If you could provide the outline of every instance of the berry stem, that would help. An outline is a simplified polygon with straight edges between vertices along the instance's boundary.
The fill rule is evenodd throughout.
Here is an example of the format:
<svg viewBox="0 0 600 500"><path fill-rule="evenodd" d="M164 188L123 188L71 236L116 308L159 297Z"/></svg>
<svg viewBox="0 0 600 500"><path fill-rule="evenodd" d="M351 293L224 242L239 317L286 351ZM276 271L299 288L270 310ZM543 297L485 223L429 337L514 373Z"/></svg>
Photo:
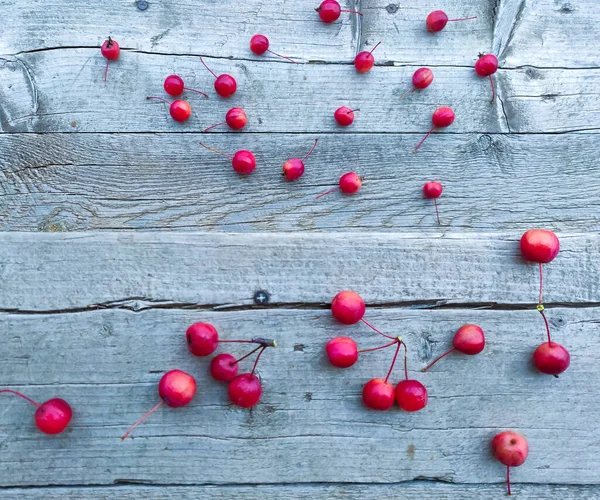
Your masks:
<svg viewBox="0 0 600 500"><path fill-rule="evenodd" d="M266 346L264 346L257 356L250 375L251 377L253 376L257 366L259 360L262 354L266 348Z"/></svg>
<svg viewBox="0 0 600 500"><path fill-rule="evenodd" d="M201 56L199 56L200 59L202 63L209 72L216 78L218 78L216 74L206 65Z"/></svg>
<svg viewBox="0 0 600 500"><path fill-rule="evenodd" d="M255 340L218 340L219 343L257 343L257 341Z"/></svg>
<svg viewBox="0 0 600 500"><path fill-rule="evenodd" d="M413 91L414 91L415 87L414 86L410 88L401 95L400 100L402 100L405 96Z"/></svg>
<svg viewBox="0 0 600 500"><path fill-rule="evenodd" d="M313 147L311 149L302 159L303 162L314 150L315 149L318 142L318 138L316 138Z"/></svg>
<svg viewBox="0 0 600 500"><path fill-rule="evenodd" d="M229 158L233 160L233 156L222 152L207 146L200 142L200 145L206 149L213 152ZM225 342L223 341L218 341L221 342Z"/></svg>
<svg viewBox="0 0 600 500"><path fill-rule="evenodd" d="M354 109L347 112L347 114L351 113L352 112L357 112L361 110L358 108L356 109Z"/></svg>
<svg viewBox="0 0 600 500"><path fill-rule="evenodd" d="M361 317L361 321L370 328L374 331L383 336L390 339L395 339L397 338L386 334L382 332L376 328L371 324L362 318Z"/></svg>
<svg viewBox="0 0 600 500"><path fill-rule="evenodd" d="M404 362L404 366L405 380L408 380L407 360L407 348L406 344L402 341L401 342L404 346L405 351Z"/></svg>
<svg viewBox="0 0 600 500"><path fill-rule="evenodd" d="M452 19L448 19L448 22L462 21L469 20L477 19L477 16L472 16L474 17L458 18Z"/></svg>
<svg viewBox="0 0 600 500"><path fill-rule="evenodd" d="M544 321L547 333L548 340L548 344L552 347L552 344L549 326L546 316L544 312L544 308L541 304L536 307L542 316Z"/></svg>
<svg viewBox="0 0 600 500"><path fill-rule="evenodd" d="M197 93L202 95L206 98L208 99L208 95L205 93L198 90L193 89L185 87L184 86L184 90L185 90Z"/></svg>
<svg viewBox="0 0 600 500"><path fill-rule="evenodd" d="M385 383L387 383L396 362L397 358L402 342L397 338L395 342L396 343L398 344L395 353L389 370L385 379Z"/></svg>
<svg viewBox="0 0 600 500"><path fill-rule="evenodd" d="M145 414L131 427L127 430L127 431L121 438L122 441L126 439L131 432L140 424L153 413L163 404L163 401L159 403L152 409Z"/></svg>
<svg viewBox="0 0 600 500"><path fill-rule="evenodd" d="M108 81L107 80L107 75L109 67L109 60L107 59L104 75L104 82Z"/></svg>
<svg viewBox="0 0 600 500"><path fill-rule="evenodd" d="M425 372L441 359L455 350L455 348L453 347L432 361L432 362L420 371Z"/></svg>
<svg viewBox="0 0 600 500"><path fill-rule="evenodd" d="M316 199L318 199L326 195L334 192L340 189L341 188L337 187L333 189L332 189L321 194L316 197Z"/></svg>
<svg viewBox="0 0 600 500"><path fill-rule="evenodd" d="M167 100L163 98L154 96L146 96L146 99L155 99L161 101L170 105L171 103Z"/></svg>
<svg viewBox="0 0 600 500"><path fill-rule="evenodd" d="M414 150L413 153L417 152L417 151L429 136L433 131L435 128L435 126L432 126L432 127L429 131L417 146Z"/></svg>
<svg viewBox="0 0 600 500"><path fill-rule="evenodd" d="M206 132L211 129L225 124L228 122L221 122L216 124L215 124L203 130L203 133Z"/></svg>
<svg viewBox="0 0 600 500"><path fill-rule="evenodd" d="M362 353L369 352L378 350L386 348L391 346L397 343L398 341L396 338L395 340L387 344L373 348L371 348L360 350L357 352Z"/></svg>
<svg viewBox="0 0 600 500"><path fill-rule="evenodd" d="M492 92L492 97L490 103L493 103L495 98L495 89L493 79L491 74L487 76L489 76Z"/></svg>
<svg viewBox="0 0 600 500"><path fill-rule="evenodd" d="M539 263L540 284L539 291L539 300L538 305L542 305L543 299L543 267L542 263Z"/></svg>
<svg viewBox="0 0 600 500"><path fill-rule="evenodd" d="M260 349L264 349L264 347L259 345L259 346L254 349L250 352L242 357L238 359L233 363L232 363L233 365L237 364L241 361L247 358L253 354Z"/></svg>
<svg viewBox="0 0 600 500"><path fill-rule="evenodd" d="M353 10L349 10L343 9L339 11L341 12L352 13L354 13L358 15L363 16L363 13L359 11Z"/></svg>
<svg viewBox="0 0 600 500"><path fill-rule="evenodd" d="M369 53L372 54L375 49L383 42L379 41L371 50Z"/></svg>
<svg viewBox="0 0 600 500"><path fill-rule="evenodd" d="M437 201L434 197L434 203L438 225L442 225L441 224L439 216L439 212L437 202Z"/></svg>
<svg viewBox="0 0 600 500"><path fill-rule="evenodd" d="M269 49L267 49L267 52L269 52L272 54L289 61L295 64L299 64L299 63L290 58L277 53Z"/></svg>
<svg viewBox="0 0 600 500"><path fill-rule="evenodd" d="M506 473L507 481L507 495L510 496L511 496L510 476L510 468L511 467L507 466L507 475Z"/></svg>
<svg viewBox="0 0 600 500"><path fill-rule="evenodd" d="M19 392L9 389L2 389L4 390L0 390L0 393L11 393L16 395L35 405L38 409L41 405L35 401Z"/></svg>

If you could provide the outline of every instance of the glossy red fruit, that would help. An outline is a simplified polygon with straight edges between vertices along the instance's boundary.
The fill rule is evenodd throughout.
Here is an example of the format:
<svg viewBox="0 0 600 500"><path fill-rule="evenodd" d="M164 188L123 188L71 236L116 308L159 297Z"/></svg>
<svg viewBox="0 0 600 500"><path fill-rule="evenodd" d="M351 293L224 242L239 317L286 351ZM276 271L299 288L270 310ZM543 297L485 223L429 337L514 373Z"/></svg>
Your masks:
<svg viewBox="0 0 600 500"><path fill-rule="evenodd" d="M247 373L238 376L231 381L228 387L228 394L231 402L237 406L244 408L249 408L255 406L259 401L262 394L262 389L260 381L257 376Z"/></svg>
<svg viewBox="0 0 600 500"><path fill-rule="evenodd" d="M454 111L449 107L441 107L436 109L432 116L432 127L429 131L417 146L413 152L416 152L421 146L433 131L436 128L444 128L450 126L454 122L455 116Z"/></svg>
<svg viewBox="0 0 600 500"><path fill-rule="evenodd" d="M238 130L244 128L247 123L247 116L242 108L231 108L226 115L225 121L210 126L202 131L205 132L221 125L227 124L231 129Z"/></svg>
<svg viewBox="0 0 600 500"><path fill-rule="evenodd" d="M165 78L163 86L165 92L172 96L176 97L180 96L183 92L185 90L200 94L207 98L209 96L203 92L185 87L183 79L177 75L170 75Z"/></svg>
<svg viewBox="0 0 600 500"><path fill-rule="evenodd" d="M311 149L302 159L296 158L290 159L283 164L282 171L283 175L288 181L292 181L296 180L302 176L304 172L305 168L304 161L314 150L318 142L318 139L316 139Z"/></svg>
<svg viewBox="0 0 600 500"><path fill-rule="evenodd" d="M442 193L443 189L442 184L436 181L431 181L424 184L423 189L423 193L425 198L432 199L436 199L440 197Z"/></svg>
<svg viewBox="0 0 600 500"><path fill-rule="evenodd" d="M428 394L425 386L416 380L403 380L396 385L395 394L396 400L401 409L408 412L415 412L424 408L427 404L428 398Z"/></svg>
<svg viewBox="0 0 600 500"><path fill-rule="evenodd" d="M191 115L192 110L190 104L183 100L176 100L171 103L169 111L171 116L175 121L182 122L187 121Z"/></svg>
<svg viewBox="0 0 600 500"><path fill-rule="evenodd" d="M416 70L413 75L412 80L413 86L418 89L423 89L428 87L432 82L434 78L434 74L433 74L432 70L426 67L424 67Z"/></svg>
<svg viewBox="0 0 600 500"><path fill-rule="evenodd" d="M45 402L38 407L34 415L35 423L39 430L46 434L53 435L61 433L68 425L72 417L72 409L68 403L62 399L56 398Z"/></svg>
<svg viewBox="0 0 600 500"><path fill-rule="evenodd" d="M107 59L107 61L104 76L104 81L106 82L108 70L109 61L116 60L120 57L120 48L118 43L109 36L107 40L102 44L101 49L101 53L103 57Z"/></svg>
<svg viewBox="0 0 600 500"><path fill-rule="evenodd" d="M180 370L171 370L164 374L159 383L158 390L159 395L166 405L175 408L187 405L193 398L196 392L196 383L194 378L187 373Z"/></svg>
<svg viewBox="0 0 600 500"><path fill-rule="evenodd" d="M212 377L216 380L224 382L230 382L237 376L239 368L235 357L230 354L222 353L213 358L210 365L210 372Z"/></svg>
<svg viewBox="0 0 600 500"><path fill-rule="evenodd" d="M186 332L186 339L189 351L196 356L207 356L213 353L217 349L219 341L219 336L217 331L214 326L208 323L198 322L189 327Z"/></svg>
<svg viewBox="0 0 600 500"><path fill-rule="evenodd" d="M276 53L269 49L269 41L267 37L260 34L255 34L251 39L250 44L250 48L252 52L258 55L261 55L267 52L294 63L294 64L298 64L297 62L286 56Z"/></svg>
<svg viewBox="0 0 600 500"><path fill-rule="evenodd" d="M346 337L336 337L329 341L326 346L326 352L329 360L333 366L340 368L347 368L355 364L358 359L358 348L356 343L352 338Z"/></svg>
<svg viewBox="0 0 600 500"><path fill-rule="evenodd" d="M498 67L498 61L495 55L491 54L483 55L485 54L480 54L478 60L475 65L475 70L478 75L484 77L488 76L490 81L492 92L491 103L495 102L494 101L495 95L495 90L493 80L491 76L497 71Z"/></svg>
<svg viewBox="0 0 600 500"><path fill-rule="evenodd" d="M382 42L378 42L370 51L364 51L357 54L354 60L355 69L359 73L365 73L369 71L373 68L374 64L374 59L373 52Z"/></svg>
<svg viewBox="0 0 600 500"><path fill-rule="evenodd" d="M543 373L557 376L559 374L564 372L570 366L570 354L563 346L552 341L541 344L535 351L533 357L534 364L539 371Z"/></svg>
<svg viewBox="0 0 600 500"><path fill-rule="evenodd" d="M476 17L459 18L453 19L448 19L448 17L442 10L438 10L432 12L427 16L426 21L427 28L429 32L438 32L443 30L448 22L460 21L476 19Z"/></svg>
<svg viewBox="0 0 600 500"><path fill-rule="evenodd" d="M522 465L527 458L529 449L527 441L523 436L513 431L505 431L496 435L493 439L491 444L493 453L495 458L507 467L507 494L511 496L510 473L510 467L514 467Z"/></svg>
<svg viewBox="0 0 600 500"><path fill-rule="evenodd" d="M340 16L341 12L345 12L354 13L362 16L363 14L361 12L353 10L342 10L340 4L335 0L324 0L319 7L315 9L318 13L321 20L327 23L331 23L337 20Z"/></svg>
<svg viewBox="0 0 600 500"><path fill-rule="evenodd" d="M533 229L525 232L520 241L520 247L523 258L528 261L539 263L549 263L556 257L560 249L560 244L556 234L549 230L537 229Z"/></svg>
<svg viewBox="0 0 600 500"><path fill-rule="evenodd" d="M374 378L365 384L362 395L364 404L369 408L374 410L385 411L390 409L394 402L394 388L392 384L381 378Z"/></svg>
<svg viewBox="0 0 600 500"><path fill-rule="evenodd" d="M459 328L453 338L453 348L460 352L467 355L475 355L483 351L485 344L485 339L483 330L479 326L472 324L466 324Z"/></svg>
<svg viewBox="0 0 600 500"><path fill-rule="evenodd" d="M365 304L361 296L355 292L347 290L340 292L332 299L331 309L333 317L340 322L348 325L356 323L362 319L366 310Z"/></svg>
<svg viewBox="0 0 600 500"><path fill-rule="evenodd" d="M354 112L359 110L357 109L354 110L345 106L338 108L334 113L334 118L339 125L344 127L348 126L352 124L354 120Z"/></svg>
<svg viewBox="0 0 600 500"><path fill-rule="evenodd" d="M247 175L253 172L256 167L256 160L254 154L247 150L238 150L235 154L232 160L232 166L234 170L238 173L243 175Z"/></svg>
<svg viewBox="0 0 600 500"><path fill-rule="evenodd" d="M235 79L230 75L226 74L222 74L218 76L206 65L201 56L200 58L201 62L205 67L215 78L214 87L217 94L224 98L228 98L236 92L237 88L237 84Z"/></svg>
<svg viewBox="0 0 600 500"><path fill-rule="evenodd" d="M326 195L334 192L340 190L345 194L353 194L359 191L361 187L362 183L362 178L353 172L349 172L343 175L342 175L339 181L339 187L332 189L321 194L316 197L318 199Z"/></svg>

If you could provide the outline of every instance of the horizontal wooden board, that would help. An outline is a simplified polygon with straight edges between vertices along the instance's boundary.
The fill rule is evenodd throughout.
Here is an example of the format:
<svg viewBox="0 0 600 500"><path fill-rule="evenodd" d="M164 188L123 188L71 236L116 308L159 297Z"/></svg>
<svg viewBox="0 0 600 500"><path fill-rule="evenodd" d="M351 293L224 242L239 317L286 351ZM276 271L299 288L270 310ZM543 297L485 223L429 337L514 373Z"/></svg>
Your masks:
<svg viewBox="0 0 600 500"><path fill-rule="evenodd" d="M325 359L323 345L334 335L351 335L362 348L381 345L382 339L363 325L346 326L335 323L329 312L317 309L208 312L157 309L141 312L110 310L48 315L1 314L5 341L0 356L0 377L3 383L36 399L64 397L76 410L68 433L50 438L37 433L31 420L32 406L16 397L1 395L0 424L3 470L0 481L3 486L62 484L112 484L122 482L145 482L153 484L348 482L399 482L423 477L462 483L502 483L505 469L490 456L489 441L498 430L512 428L526 435L531 449L526 464L512 472L515 483L599 484L598 436L590 431L590 423L600 419L600 386L596 375L600 308L548 309L554 339L572 352L571 368L558 379L534 372L530 364L531 351L544 339L543 323L536 311L416 310L390 308L367 311L367 318L385 332L401 335L409 346L409 376L421 380L428 388L429 404L421 413L405 414L397 408L383 413L366 410L360 400L362 385L371 378L385 375L393 353L389 350L362 355L357 365L344 371L331 367ZM264 336L276 338L278 347L264 354L258 367L264 390L261 402L252 412L230 406L225 388L207 377L209 359L195 358L187 352L184 331L195 320L213 323L224 339ZM119 441L122 432L157 401L156 385L162 373L178 367L197 377L200 393L190 405L181 409L161 409L136 430L134 440ZM486 333L487 349L475 357L452 354L427 373L418 371L434 356L446 350L457 327L469 321L480 325ZM403 376L398 366L390 379L396 384ZM247 349L234 347L226 350L241 356Z"/></svg>
<svg viewBox="0 0 600 500"><path fill-rule="evenodd" d="M504 490L498 485L460 485L418 481L391 485L354 485L350 484L328 485L254 486L187 486L165 487L138 486L82 487L7 489L0 489L0 498L13 499L36 499L42 497L49 500L56 499L79 499L84 497L92 500L118 498L123 500L138 499L195 499L199 498L251 500L258 498L284 500L291 498L299 500L310 500L317 498L352 500L378 500L399 495L408 500L419 500L433 496L438 500L463 499L505 499ZM599 486L542 485L516 484L513 488L513 494L521 499L552 499L559 498L566 500L594 499L600 496Z"/></svg>
<svg viewBox="0 0 600 500"><path fill-rule="evenodd" d="M153 303L206 307L251 305L254 291L266 288L275 304L328 303L338 291L348 288L358 290L369 304L424 303L429 305L498 303L503 304L537 304L538 265L524 262L520 256L518 241L521 236L443 234L438 236L401 234L351 233L340 235L255 234L251 235L192 233L155 233L0 233L0 310L45 311L125 306L139 309ZM545 267L545 301L551 303L600 303L600 284L597 279L600 262L600 239L597 235L571 236L560 234L562 251L554 261Z"/></svg>
<svg viewBox="0 0 600 500"><path fill-rule="evenodd" d="M592 193L600 191L600 165L592 161L597 149L598 134L540 135L469 135L439 134L417 154L408 153L419 138L415 135L348 134L324 135L306 165L306 174L295 183L284 182L278 174L285 159L301 155L310 147L313 135L214 135L206 138L201 134L88 134L0 135L0 230L37 231L75 231L99 229L261 231L354 231L440 233L451 231L522 231L538 225L561 232L600 231L600 202ZM259 165L251 177L237 177L227 159L200 148L200 140L229 153L242 148L253 150ZM359 194L349 197L336 193L316 201L315 195L335 186L340 175L351 169L366 178ZM422 184L429 179L441 180L445 189L439 203L443 227L438 227L432 202L421 197Z"/></svg>

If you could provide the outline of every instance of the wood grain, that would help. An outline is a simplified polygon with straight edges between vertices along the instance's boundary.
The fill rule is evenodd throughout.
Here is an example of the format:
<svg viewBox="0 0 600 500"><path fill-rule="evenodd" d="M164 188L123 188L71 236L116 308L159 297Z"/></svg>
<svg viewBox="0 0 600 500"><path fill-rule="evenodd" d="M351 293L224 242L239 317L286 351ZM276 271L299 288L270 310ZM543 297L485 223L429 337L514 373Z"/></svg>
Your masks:
<svg viewBox="0 0 600 500"><path fill-rule="evenodd" d="M425 411L409 415L397 409L382 413L364 410L359 396L365 381L385 374L392 355L391 350L363 355L355 366L342 372L325 361L323 345L335 335L352 335L362 348L382 344L379 336L362 325L338 325L325 309L219 312L152 309L144 312L110 310L48 315L2 314L4 340L0 363L0 377L5 385L22 390L35 399L64 397L76 411L68 433L50 438L34 431L31 406L16 397L2 395L0 430L4 473L0 478L2 486L62 484L94 485L141 481L153 484L347 482L397 482L423 477L458 483L496 483L503 489L504 468L490 456L489 441L499 429L512 428L526 435L531 449L526 465L514 470L514 482L538 483L597 484L599 437L590 431L590 423L600 419L600 384L593 374L597 365L599 308L567 309L548 309L555 340L572 352L571 368L558 379L535 372L530 365L531 352L544 340L543 323L536 311L429 310L392 309L368 310L366 317L385 332L402 335L409 347L409 376L421 380L429 389L429 402ZM225 388L207 377L209 359L194 358L187 351L183 331L194 321L213 322L223 338L250 338L257 335L276 337L279 346L261 357L259 372L264 388L262 401L252 412L230 406ZM176 368L191 372L199 382L199 395L188 407L174 410L164 408L136 430L135 439L120 442L119 435L157 401L156 385L163 371ZM487 347L477 358L453 354L425 374L418 371L430 359L447 348L457 327L469 321L480 325L486 333ZM396 383L403 377L399 366L390 379ZM232 347L231 352L241 354L247 349Z"/></svg>
<svg viewBox="0 0 600 500"><path fill-rule="evenodd" d="M0 310L46 311L128 306L142 309L145 303L184 304L193 307L239 306L250 305L256 289L267 289L271 294L271 301L276 304L329 303L338 290L357 289L369 304L424 303L429 305L498 303L534 305L537 301L538 277L537 265L524 262L520 256L518 241L520 236L442 234L438 236L401 234L351 233L345 236L309 234L277 234L133 233L68 234L0 233ZM555 261L545 267L545 301L549 303L600 303L600 282L596 279L600 262L600 239L597 235L573 236L560 234L561 252Z"/></svg>
<svg viewBox="0 0 600 500"><path fill-rule="evenodd" d="M409 152L419 138L415 135L346 134L321 137L318 147L306 164L306 173L297 183L284 182L278 174L285 159L303 154L315 137L311 135L229 134L206 136L199 134L88 134L0 135L0 229L23 231L74 231L102 229L260 231L356 231L433 233L454 232L522 231L539 225L560 232L600 231L600 202L589 194L600 190L600 165L590 160L596 154L598 134L544 135L468 135L438 134L414 156ZM228 160L199 147L200 141L227 152L251 148L259 162L251 177L241 178L234 173ZM351 169L366 178L360 193L351 197L334 194L316 201L315 195L335 186L340 175ZM421 196L422 184L429 179L441 180L445 189L439 201L443 227L437 227L432 203Z"/></svg>

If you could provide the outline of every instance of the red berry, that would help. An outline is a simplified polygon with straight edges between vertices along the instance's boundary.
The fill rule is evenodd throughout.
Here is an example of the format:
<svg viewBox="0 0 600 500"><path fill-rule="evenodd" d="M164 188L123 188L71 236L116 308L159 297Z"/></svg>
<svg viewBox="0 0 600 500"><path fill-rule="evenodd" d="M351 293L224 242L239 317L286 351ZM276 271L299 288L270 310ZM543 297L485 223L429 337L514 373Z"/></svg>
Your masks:
<svg viewBox="0 0 600 500"><path fill-rule="evenodd" d="M460 352L467 355L475 355L483 351L485 344L484 332L479 326L472 324L466 324L459 328L453 338L453 348Z"/></svg>
<svg viewBox="0 0 600 500"><path fill-rule="evenodd" d="M175 100L170 106L169 112L171 116L175 121L182 122L187 121L191 115L192 110L190 104L183 100Z"/></svg>
<svg viewBox="0 0 600 500"><path fill-rule="evenodd" d="M235 357L230 354L224 353L218 355L211 361L210 368L211 376L216 380L224 382L230 382L237 376L239 368Z"/></svg>
<svg viewBox="0 0 600 500"><path fill-rule="evenodd" d="M365 304L361 296L355 292L347 290L338 293L332 300L331 308L332 314L336 320L344 324L355 324L363 318L366 309Z"/></svg>
<svg viewBox="0 0 600 500"><path fill-rule="evenodd" d="M540 229L533 229L525 232L520 241L520 247L523 258L528 261L539 263L549 263L556 257L560 249L560 244L558 238L552 231Z"/></svg>
<svg viewBox="0 0 600 500"><path fill-rule="evenodd" d="M523 436L513 431L505 431L496 435L492 441L492 448L494 456L503 464L510 467L514 467L522 465L527 458L529 449L527 441Z"/></svg>
<svg viewBox="0 0 600 500"><path fill-rule="evenodd" d="M183 92L185 90L191 91L202 95L208 99L208 95L203 92L193 89L185 88L183 79L177 75L169 75L165 80L163 86L165 91L170 95L176 97L180 96Z"/></svg>
<svg viewBox="0 0 600 500"><path fill-rule="evenodd" d="M455 118L455 115L453 111L450 107L441 107L436 109L432 116L432 122L433 126L417 146L413 152L416 152L421 146L433 131L436 128L443 128L447 127L453 123Z"/></svg>
<svg viewBox="0 0 600 500"><path fill-rule="evenodd" d="M480 77L488 76L493 74L497 72L498 66L498 60L495 55L491 54L485 54L487 55L480 54L479 58L475 65L475 70Z"/></svg>
<svg viewBox="0 0 600 500"><path fill-rule="evenodd" d="M243 109L239 108L231 108L226 115L226 122L229 127L235 130L241 129L245 126L247 122L247 118L245 113Z"/></svg>
<svg viewBox="0 0 600 500"><path fill-rule="evenodd" d="M353 194L359 191L361 187L362 183L362 178L354 172L348 172L341 177L339 182L340 190L345 194Z"/></svg>
<svg viewBox="0 0 600 500"><path fill-rule="evenodd" d="M354 110L345 106L338 108L334 113L334 117L337 123L342 126L348 126L353 123L354 119L354 112L359 110L358 109Z"/></svg>
<svg viewBox="0 0 600 500"><path fill-rule="evenodd" d="M238 173L243 175L247 175L253 172L256 167L256 160L254 155L250 151L244 150L238 150L235 154L232 160L232 166L234 170Z"/></svg>
<svg viewBox="0 0 600 500"><path fill-rule="evenodd" d="M38 407L34 417L36 425L41 432L52 435L61 433L68 425L72 417L72 410L69 404L62 399L56 398L45 402Z"/></svg>
<svg viewBox="0 0 600 500"><path fill-rule="evenodd" d="M236 80L232 76L227 74L223 74L218 76L206 65L201 56L200 59L205 68L215 77L214 87L217 94L224 98L228 98L236 92L237 86Z"/></svg>
<svg viewBox="0 0 600 500"><path fill-rule="evenodd" d="M434 11L429 14L426 19L426 23L428 31L433 32L437 32L442 31L448 22L460 21L476 19L476 17L459 18L453 19L448 19L448 17L443 11L439 10L438 11Z"/></svg>
<svg viewBox="0 0 600 500"><path fill-rule="evenodd" d="M361 73L365 73L369 71L373 68L374 64L374 57L372 54L375 49L379 46L381 42L379 42L369 51L364 51L357 54L354 60L354 64L357 72Z"/></svg>
<svg viewBox="0 0 600 500"><path fill-rule="evenodd" d="M194 378L190 375L180 370L171 370L163 375L159 383L158 390L159 395L166 405L175 408L185 406L192 400L196 392L196 383Z"/></svg>
<svg viewBox="0 0 600 500"><path fill-rule="evenodd" d="M110 37L101 45L101 52L102 56L109 60L117 60L120 55L120 48L118 43Z"/></svg>
<svg viewBox="0 0 600 500"><path fill-rule="evenodd" d="M354 13L362 16L363 15L360 11L342 9L339 3L335 0L324 0L317 9L315 9L318 13L321 20L327 23L331 23L337 20L340 16L341 12L345 12Z"/></svg>
<svg viewBox="0 0 600 500"><path fill-rule="evenodd" d="M545 342L538 347L535 351L533 357L534 364L539 371L546 374L557 375L564 372L570 366L570 355L564 347L554 342Z"/></svg>
<svg viewBox="0 0 600 500"><path fill-rule="evenodd" d="M219 337L218 333L214 326L208 323L198 322L189 327L186 332L186 338L189 351L196 356L207 356L213 353L218 348Z"/></svg>
<svg viewBox="0 0 600 500"><path fill-rule="evenodd" d="M428 395L425 386L416 380L403 380L396 385L395 394L397 403L404 411L411 412L415 412L421 410L427 405Z"/></svg>
<svg viewBox="0 0 600 500"><path fill-rule="evenodd" d="M423 192L425 197L429 199L435 199L440 197L443 189L441 183L435 181L431 181L426 183L423 187Z"/></svg>
<svg viewBox="0 0 600 500"><path fill-rule="evenodd" d="M364 403L368 408L381 411L385 411L390 409L394 402L394 388L392 384L381 378L375 378L371 380L364 386L362 395Z"/></svg>
<svg viewBox="0 0 600 500"><path fill-rule="evenodd" d="M416 70L413 75L412 80L413 86L418 89L423 89L428 87L432 82L434 78L434 75L431 69L424 67Z"/></svg>
<svg viewBox="0 0 600 500"><path fill-rule="evenodd" d="M259 34L255 34L251 39L250 44L250 48L252 52L258 55L262 55L268 50L269 46L269 41L266 36Z"/></svg>
<svg viewBox="0 0 600 500"><path fill-rule="evenodd" d="M329 341L326 346L326 353L332 365L339 368L347 368L355 364L358 359L358 348L356 343L352 338L346 337L336 337Z"/></svg>
<svg viewBox="0 0 600 500"><path fill-rule="evenodd" d="M309 152L301 159L295 158L289 160L284 163L282 168L284 177L289 181L293 181L298 179L303 175L305 167L303 162L314 150L318 142L318 139L316 139L313 146Z"/></svg>
<svg viewBox="0 0 600 500"><path fill-rule="evenodd" d="M259 401L262 393L262 389L260 381L257 376L247 373L238 376L231 381L228 387L228 394L231 402L237 406L244 408L249 408L255 406Z"/></svg>

